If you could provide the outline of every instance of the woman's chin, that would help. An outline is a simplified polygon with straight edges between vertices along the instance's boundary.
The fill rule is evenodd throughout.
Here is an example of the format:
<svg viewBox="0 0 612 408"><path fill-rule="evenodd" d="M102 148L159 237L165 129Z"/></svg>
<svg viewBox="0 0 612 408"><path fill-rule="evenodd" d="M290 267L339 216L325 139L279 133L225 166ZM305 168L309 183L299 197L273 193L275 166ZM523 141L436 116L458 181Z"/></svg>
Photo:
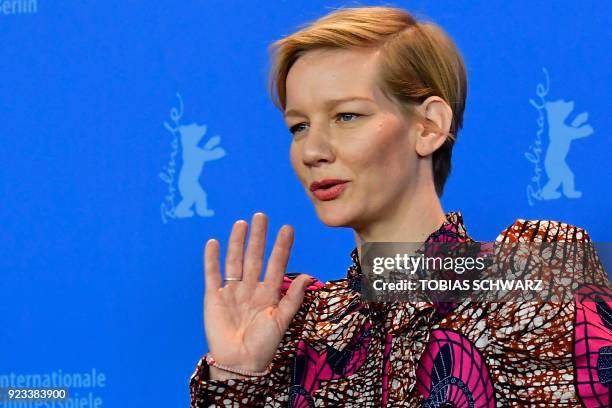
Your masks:
<svg viewBox="0 0 612 408"><path fill-rule="evenodd" d="M323 209L317 207L316 210L318 217L322 223L329 227L349 227L352 223L352 217L344 212L340 211L332 211L329 209Z"/></svg>

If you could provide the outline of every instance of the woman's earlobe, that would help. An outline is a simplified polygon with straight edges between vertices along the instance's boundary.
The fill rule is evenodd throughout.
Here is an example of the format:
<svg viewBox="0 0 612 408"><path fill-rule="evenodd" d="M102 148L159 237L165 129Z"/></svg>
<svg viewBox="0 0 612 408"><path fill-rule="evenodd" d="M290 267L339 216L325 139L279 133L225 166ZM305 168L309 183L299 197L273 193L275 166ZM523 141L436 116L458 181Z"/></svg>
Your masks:
<svg viewBox="0 0 612 408"><path fill-rule="evenodd" d="M419 135L415 146L416 152L420 157L425 157L431 154L431 150L430 141L428 141L428 133L423 132Z"/></svg>
<svg viewBox="0 0 612 408"><path fill-rule="evenodd" d="M416 144L416 151L419 156L424 157L432 154L443 145L448 135L437 132L430 131L420 136Z"/></svg>

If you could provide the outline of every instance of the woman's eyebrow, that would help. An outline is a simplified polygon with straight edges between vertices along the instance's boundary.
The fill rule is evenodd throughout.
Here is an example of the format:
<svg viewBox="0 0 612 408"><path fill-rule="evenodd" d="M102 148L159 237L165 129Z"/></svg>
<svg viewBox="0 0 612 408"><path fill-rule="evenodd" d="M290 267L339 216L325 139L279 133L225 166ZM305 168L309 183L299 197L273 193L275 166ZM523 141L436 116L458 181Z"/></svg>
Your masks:
<svg viewBox="0 0 612 408"><path fill-rule="evenodd" d="M347 97L327 100L323 104L328 110L342 103L350 101L359 100L374 102L371 98L365 97L353 96L351 97ZM284 117L293 116L305 116L299 110L293 109L289 109L284 112Z"/></svg>

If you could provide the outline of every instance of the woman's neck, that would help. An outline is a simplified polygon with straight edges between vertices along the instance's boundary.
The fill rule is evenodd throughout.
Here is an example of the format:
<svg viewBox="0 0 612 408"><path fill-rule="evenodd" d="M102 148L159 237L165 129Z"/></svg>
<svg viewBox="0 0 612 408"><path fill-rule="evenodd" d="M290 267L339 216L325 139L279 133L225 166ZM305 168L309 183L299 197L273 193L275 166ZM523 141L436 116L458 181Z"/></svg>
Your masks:
<svg viewBox="0 0 612 408"><path fill-rule="evenodd" d="M412 197L419 197L419 199L413 200L397 207L396 214L392 214L385 218L371 223L359 230L354 230L357 249L361 259L361 244L367 242L400 242L417 243L424 242L430 234L436 231L444 222L446 218L445 214L435 190L412 195Z"/></svg>

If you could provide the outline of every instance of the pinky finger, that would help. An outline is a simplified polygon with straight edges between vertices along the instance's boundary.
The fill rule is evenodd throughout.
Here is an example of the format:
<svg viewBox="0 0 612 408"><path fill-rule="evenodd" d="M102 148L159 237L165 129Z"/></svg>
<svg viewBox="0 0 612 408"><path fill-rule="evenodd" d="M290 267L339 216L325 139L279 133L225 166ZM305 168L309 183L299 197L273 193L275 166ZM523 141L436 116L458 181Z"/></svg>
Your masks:
<svg viewBox="0 0 612 408"><path fill-rule="evenodd" d="M219 242L213 238L207 241L205 248L204 261L205 289L206 293L210 293L216 291L220 288L221 281L219 257Z"/></svg>

